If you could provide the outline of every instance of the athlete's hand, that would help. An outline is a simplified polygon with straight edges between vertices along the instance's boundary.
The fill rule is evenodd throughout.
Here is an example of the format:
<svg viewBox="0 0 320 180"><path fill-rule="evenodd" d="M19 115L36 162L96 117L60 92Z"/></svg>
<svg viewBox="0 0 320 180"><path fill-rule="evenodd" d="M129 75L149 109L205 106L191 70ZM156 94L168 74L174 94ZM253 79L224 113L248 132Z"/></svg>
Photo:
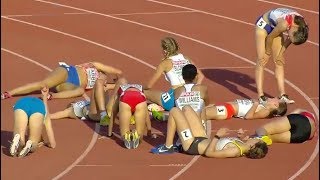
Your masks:
<svg viewBox="0 0 320 180"><path fill-rule="evenodd" d="M265 54L264 54L263 58L258 60L260 61L258 62L260 66L265 66L269 60L270 56L271 55Z"/></svg>
<svg viewBox="0 0 320 180"><path fill-rule="evenodd" d="M49 93L49 89L47 85L45 85L41 90L41 92L44 98L48 98L47 97Z"/></svg>
<svg viewBox="0 0 320 180"><path fill-rule="evenodd" d="M217 131L216 135L220 137L221 137L225 136L229 134L229 129L227 128L221 128Z"/></svg>

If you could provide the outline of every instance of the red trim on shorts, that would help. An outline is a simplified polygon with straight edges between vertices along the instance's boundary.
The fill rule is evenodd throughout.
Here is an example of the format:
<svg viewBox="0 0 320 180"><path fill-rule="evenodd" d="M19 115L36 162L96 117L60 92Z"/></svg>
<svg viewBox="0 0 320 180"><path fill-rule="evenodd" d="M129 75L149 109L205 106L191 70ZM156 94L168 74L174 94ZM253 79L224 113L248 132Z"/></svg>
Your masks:
<svg viewBox="0 0 320 180"><path fill-rule="evenodd" d="M306 112L301 112L300 114L308 118L309 119L313 120L314 121L316 130L317 130L317 122L313 114L309 112L304 111ZM309 140L313 138L316 133L315 132L313 136L309 138Z"/></svg>
<svg viewBox="0 0 320 180"><path fill-rule="evenodd" d="M138 91L132 91L128 90L124 92L123 93L121 97L120 96L120 101L127 104L131 107L131 112L133 113L135 110L136 105L138 105L138 104L146 101L146 98L142 92Z"/></svg>
<svg viewBox="0 0 320 180"><path fill-rule="evenodd" d="M235 114L235 110L232 105L233 104L227 103L223 103L219 104L216 104L216 106L224 106L225 107L227 111L227 115L226 119L231 119Z"/></svg>

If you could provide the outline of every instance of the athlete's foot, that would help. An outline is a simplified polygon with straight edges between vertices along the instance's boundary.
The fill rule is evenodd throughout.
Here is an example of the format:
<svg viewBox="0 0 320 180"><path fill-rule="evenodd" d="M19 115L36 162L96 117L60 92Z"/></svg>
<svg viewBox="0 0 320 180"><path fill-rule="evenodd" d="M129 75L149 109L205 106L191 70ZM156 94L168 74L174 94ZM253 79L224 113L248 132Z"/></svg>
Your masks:
<svg viewBox="0 0 320 180"><path fill-rule="evenodd" d="M291 104L295 103L295 101L291 99L290 100L287 94L284 94L280 96L279 99L287 103L287 104Z"/></svg>
<svg viewBox="0 0 320 180"><path fill-rule="evenodd" d="M7 92L3 92L5 93L1 93L1 100L7 99L13 97Z"/></svg>
<svg viewBox="0 0 320 180"><path fill-rule="evenodd" d="M16 154L20 144L20 135L18 134L17 133L14 137L10 147L10 155L12 156L16 156Z"/></svg>
<svg viewBox="0 0 320 180"><path fill-rule="evenodd" d="M176 152L174 146L172 145L171 147L167 147L165 144L161 144L163 145L160 145L151 149L151 152L154 154L172 154L172 153Z"/></svg>
<svg viewBox="0 0 320 180"><path fill-rule="evenodd" d="M261 96L260 96L258 100L259 102L259 104L265 104L266 103L268 98L264 95L263 95Z"/></svg>
<svg viewBox="0 0 320 180"><path fill-rule="evenodd" d="M126 132L123 138L124 144L127 149L131 149L130 143L131 145L130 141L131 143L131 132L129 131L127 132Z"/></svg>
<svg viewBox="0 0 320 180"><path fill-rule="evenodd" d="M140 142L140 137L136 130L133 130L131 133L131 140L130 145L131 149L135 149L139 146Z"/></svg>
<svg viewBox="0 0 320 180"><path fill-rule="evenodd" d="M108 126L110 123L110 117L107 115L103 116L100 120L100 125L103 126Z"/></svg>
<svg viewBox="0 0 320 180"><path fill-rule="evenodd" d="M20 151L19 156L19 157L23 157L27 155L31 150L32 146L32 141L30 140L29 139L26 143L25 147Z"/></svg>

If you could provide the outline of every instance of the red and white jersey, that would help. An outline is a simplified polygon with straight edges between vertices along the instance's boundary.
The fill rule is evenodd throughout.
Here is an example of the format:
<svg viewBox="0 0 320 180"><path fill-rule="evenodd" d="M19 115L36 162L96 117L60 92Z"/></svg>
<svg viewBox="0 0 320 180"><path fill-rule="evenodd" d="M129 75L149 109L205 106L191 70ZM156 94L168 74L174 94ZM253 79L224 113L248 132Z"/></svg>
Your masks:
<svg viewBox="0 0 320 180"><path fill-rule="evenodd" d="M118 91L119 95L122 96L127 89L132 88L138 89L140 92L144 92L143 91L142 85L136 84L123 84L125 85L120 85L120 87Z"/></svg>
<svg viewBox="0 0 320 180"><path fill-rule="evenodd" d="M174 86L181 85L185 84L185 82L182 76L182 68L186 65L191 63L181 54L179 54L177 55L171 56L167 59L170 59L172 62L173 67L172 68L169 72L165 73L165 76L166 80L170 82L171 86Z"/></svg>
<svg viewBox="0 0 320 180"><path fill-rule="evenodd" d="M301 16L302 18L302 15L301 15L294 10L286 8L276 8L278 9L271 10L269 16L269 20L271 24L271 26L275 27L277 24L277 20L280 19L285 19L289 25L288 29L289 28L290 28L293 23L294 18L295 14L297 16Z"/></svg>

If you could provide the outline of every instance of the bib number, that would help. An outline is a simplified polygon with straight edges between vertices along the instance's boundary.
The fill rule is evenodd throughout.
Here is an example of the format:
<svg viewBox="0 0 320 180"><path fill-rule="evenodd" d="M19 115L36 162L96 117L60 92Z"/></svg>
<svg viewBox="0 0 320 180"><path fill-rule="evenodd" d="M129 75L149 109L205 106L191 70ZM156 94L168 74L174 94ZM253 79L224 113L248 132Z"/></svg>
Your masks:
<svg viewBox="0 0 320 180"><path fill-rule="evenodd" d="M227 111L225 106L216 106L217 110L217 115L226 115Z"/></svg>
<svg viewBox="0 0 320 180"><path fill-rule="evenodd" d="M187 130L181 131L181 135L184 141L188 140L194 137L192 135L190 129L185 129Z"/></svg>
<svg viewBox="0 0 320 180"><path fill-rule="evenodd" d="M259 28L264 29L264 27L268 24L263 20L262 16L257 23L258 24L256 24Z"/></svg>
<svg viewBox="0 0 320 180"><path fill-rule="evenodd" d="M164 103L168 102L171 98L169 93L165 92L167 93L162 94L161 96L164 102Z"/></svg>

